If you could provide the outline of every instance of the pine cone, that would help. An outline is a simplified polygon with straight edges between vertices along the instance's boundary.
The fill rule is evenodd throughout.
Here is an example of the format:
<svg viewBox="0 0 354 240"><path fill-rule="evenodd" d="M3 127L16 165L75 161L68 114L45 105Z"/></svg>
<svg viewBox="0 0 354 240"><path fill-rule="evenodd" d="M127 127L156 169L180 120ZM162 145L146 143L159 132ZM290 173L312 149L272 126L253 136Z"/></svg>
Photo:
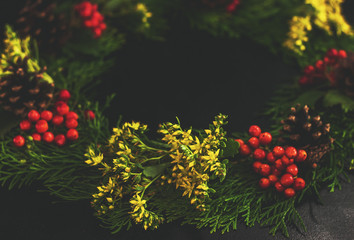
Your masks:
<svg viewBox="0 0 354 240"><path fill-rule="evenodd" d="M43 80L43 73L46 69L45 67L39 71L35 72L29 72L27 63L28 59L26 56L24 59L18 58L16 64L12 64L3 70L9 74L3 75L0 79L0 101L1 107L5 110L13 112L15 115L23 117L32 109L36 109L40 111L47 108L53 96L54 84L51 84Z"/></svg>
<svg viewBox="0 0 354 240"><path fill-rule="evenodd" d="M49 1L37 0L33 1L27 0L25 6L20 10L19 15L20 15L16 22L15 27L20 37L23 38L30 36L36 39L38 44L42 49L49 50L53 50L58 48L58 46L62 45L67 41L70 36L70 32L68 30L68 25L65 20L65 16L63 14L59 14L59 15L55 13L56 5L55 3L49 3Z"/></svg>
<svg viewBox="0 0 354 240"><path fill-rule="evenodd" d="M324 155L330 151L333 140L329 135L330 129L330 124L328 123L324 124L321 119L319 115L312 117L310 108L306 105L303 107L301 109L299 103L296 107L292 107L288 118L281 121L283 127L280 132L280 136L279 141L286 145L293 146L297 148L303 149L307 151L308 155L307 161L312 164L319 162Z"/></svg>
<svg viewBox="0 0 354 240"><path fill-rule="evenodd" d="M354 53L352 52L347 52L347 57L339 60L338 63L333 69L331 73L331 77L333 80L334 85L338 87L341 90L347 95L351 97L354 97Z"/></svg>

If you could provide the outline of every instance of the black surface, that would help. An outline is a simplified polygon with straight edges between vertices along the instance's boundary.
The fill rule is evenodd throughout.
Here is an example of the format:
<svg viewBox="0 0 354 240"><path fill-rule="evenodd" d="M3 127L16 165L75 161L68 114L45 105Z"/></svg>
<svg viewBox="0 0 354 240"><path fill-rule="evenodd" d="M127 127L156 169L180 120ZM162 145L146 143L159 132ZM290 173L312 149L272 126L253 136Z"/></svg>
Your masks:
<svg viewBox="0 0 354 240"><path fill-rule="evenodd" d="M153 131L159 122L174 121L177 115L185 127L206 128L215 114L221 112L230 116L228 131L245 130L252 124L266 124L266 119L256 118L257 114L262 110L278 83L293 81L298 69L291 67L265 49L246 40L238 40L216 39L205 34L186 30L182 27L172 33L166 42L159 42L131 40L125 48L119 52L119 58L116 68L105 76L105 84L99 87L100 97L116 91L117 96L107 114L110 118L112 126L121 114L127 122L132 119L148 123ZM259 227L249 228L239 224L239 230L220 235L220 233L210 234L208 229L197 230L192 226L180 226L176 223L162 225L158 230L145 232L139 228L113 235L99 226L100 222L94 217L88 201L51 203L59 200L44 193L38 193L41 184L36 184L31 187L10 191L0 187L0 239L8 240L43 239L49 240L64 239L86 240L137 239L206 240L211 239L273 239L268 233L269 229ZM292 228L290 230L291 239L341 240L354 239L354 185L344 184L342 190L334 193L322 192L325 205L322 206L310 201L298 208L309 230L305 235ZM283 235L277 235L276 239L284 239Z"/></svg>

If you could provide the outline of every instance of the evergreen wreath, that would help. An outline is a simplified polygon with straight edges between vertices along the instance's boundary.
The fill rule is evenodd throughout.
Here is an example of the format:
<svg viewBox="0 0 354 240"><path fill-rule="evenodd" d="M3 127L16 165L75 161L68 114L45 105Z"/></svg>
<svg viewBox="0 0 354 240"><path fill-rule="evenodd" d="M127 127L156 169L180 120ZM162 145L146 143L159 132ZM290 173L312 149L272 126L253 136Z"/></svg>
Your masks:
<svg viewBox="0 0 354 240"><path fill-rule="evenodd" d="M307 230L296 208L308 196L320 198L319 189L327 185L331 192L341 188L341 179L349 180L348 172L354 168L353 153L354 121L353 76L352 29L340 13L340 1L294 1L263 1L260 6L254 1L194 1L188 4L183 1L169 1L149 0L146 5L138 1L98 0L96 4L88 1L80 2L69 1L43 7L42 1L29 2L22 11L15 31L7 25L0 70L0 94L1 116L6 123L1 130L0 183L10 189L40 180L49 193L66 200L86 199L90 201L98 218L114 233L138 223L146 230L157 228L160 224L180 219L199 228L210 227L211 231L236 229L240 219L249 227L257 223L270 227L270 233L274 235L279 231L289 237L287 226L294 224ZM173 11L183 11L192 25L216 34L227 34L233 37L246 36L254 40L260 36L264 44L274 49L284 43L301 65L307 64L330 46L341 47L346 50L329 49L324 59L306 67L298 83L280 88L263 114L273 123L265 133L256 125L250 126L248 132L227 134L224 128L228 123L226 115L218 114L207 129L182 128L180 121L161 123L157 131L159 139L149 137L147 125L139 122L118 122L111 132L106 118L103 113L114 96L109 96L104 106L91 102L87 95L106 71L114 65L114 52L122 46L128 34L138 34L157 39L162 39L156 34L166 23L164 11L174 16ZM312 31L312 24L326 31L327 37L317 49L306 33ZM276 32L265 32L248 24L257 23L276 14L280 17L269 23ZM61 35L49 39L61 40L62 50L46 45L55 41L41 38L43 31ZM284 19L290 19L290 30L285 32ZM38 53L42 46L48 50L46 56ZM330 35L344 35L335 40ZM56 30L69 28L69 32ZM51 21L58 16L60 21ZM305 54L306 45L310 51ZM334 24L336 31L329 27ZM49 21L53 26L42 22Z"/></svg>

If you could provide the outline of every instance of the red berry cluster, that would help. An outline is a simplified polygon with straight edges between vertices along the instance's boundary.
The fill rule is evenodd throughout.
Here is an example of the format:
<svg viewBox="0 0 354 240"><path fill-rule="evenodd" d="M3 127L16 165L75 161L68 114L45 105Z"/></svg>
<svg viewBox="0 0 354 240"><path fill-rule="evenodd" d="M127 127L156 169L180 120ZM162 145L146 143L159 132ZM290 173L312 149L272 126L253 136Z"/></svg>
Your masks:
<svg viewBox="0 0 354 240"><path fill-rule="evenodd" d="M71 96L70 92L66 90L62 90L59 92L58 101L54 105L54 111L45 110L41 112L35 110L31 110L28 114L26 119L21 121L19 125L20 129L25 132L29 132L32 128L32 125L34 125L34 130L31 135L34 141L42 141L49 143L55 142L59 146L65 145L67 139L71 141L74 141L78 139L79 135L78 131L76 129L78 125L78 119L79 117L77 113L73 111L70 111L70 107L67 103ZM13 140L14 146L21 147L25 145L25 139L22 135L17 135ZM94 113L90 110L86 110L85 113L86 118L91 120L95 118ZM57 133L55 136L53 132ZM63 124L65 128L62 127ZM54 131L49 131L52 129ZM65 134L64 136L63 131Z"/></svg>
<svg viewBox="0 0 354 240"><path fill-rule="evenodd" d="M93 4L89 1L85 1L75 6L75 9L79 14L83 20L83 22L84 26L92 30L93 33L95 38L97 38L101 36L102 32L106 29L106 25L104 22L104 16L97 10L98 8L97 4Z"/></svg>
<svg viewBox="0 0 354 240"><path fill-rule="evenodd" d="M254 171L262 176L259 182L259 186L263 189L268 188L273 185L278 192L284 192L285 197L290 198L294 196L296 192L302 190L305 186L305 182L303 178L298 177L298 167L295 163L304 162L308 154L303 150L298 150L291 146L284 148L280 146L276 146L270 151L268 146L272 140L272 135L267 132L262 133L259 126L254 125L249 128L249 133L250 137L247 143L240 139L235 140L240 143L240 154L244 156L252 156L254 160L253 167Z"/></svg>
<svg viewBox="0 0 354 240"><path fill-rule="evenodd" d="M232 13L236 10L237 6L240 4L240 0L231 0L233 1L229 4L228 4L226 8L227 12Z"/></svg>
<svg viewBox="0 0 354 240"><path fill-rule="evenodd" d="M333 85L335 80L336 79L334 79L330 77L330 73L331 69L337 65L339 60L347 57L347 53L343 50L329 49L326 54L323 60L318 60L315 64L314 66L310 65L305 67L304 71L304 75L299 79L299 84L303 86L315 85L321 83L326 82L328 78L329 80Z"/></svg>

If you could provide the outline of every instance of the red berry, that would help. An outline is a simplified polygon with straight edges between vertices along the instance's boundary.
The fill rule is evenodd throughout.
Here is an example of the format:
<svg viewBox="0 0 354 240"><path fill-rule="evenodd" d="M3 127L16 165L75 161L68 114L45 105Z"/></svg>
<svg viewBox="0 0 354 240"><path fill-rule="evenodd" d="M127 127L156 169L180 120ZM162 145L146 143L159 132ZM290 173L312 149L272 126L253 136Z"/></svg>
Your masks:
<svg viewBox="0 0 354 240"><path fill-rule="evenodd" d="M271 172L271 167L267 164L262 164L260 167L259 173L263 176L269 176Z"/></svg>
<svg viewBox="0 0 354 240"><path fill-rule="evenodd" d="M285 151L284 150L281 146L275 146L273 149L272 154L273 152L274 157L279 158L281 158L284 154Z"/></svg>
<svg viewBox="0 0 354 240"><path fill-rule="evenodd" d="M58 134L60 135L55 136L54 140L55 142L58 146L62 146L65 145L66 139L64 135L62 134Z"/></svg>
<svg viewBox="0 0 354 240"><path fill-rule="evenodd" d="M268 162L270 163L274 163L276 160L276 159L273 154L272 152L269 152L266 157Z"/></svg>
<svg viewBox="0 0 354 240"><path fill-rule="evenodd" d="M13 138L13 142L16 147L23 147L25 144L25 138L23 136L19 135Z"/></svg>
<svg viewBox="0 0 354 240"><path fill-rule="evenodd" d="M48 121L51 121L53 117L53 113L51 111L46 110L42 112L41 111L40 117L41 115L41 119Z"/></svg>
<svg viewBox="0 0 354 240"><path fill-rule="evenodd" d="M296 148L292 147L287 147L285 151L285 154L288 158L293 159L297 156L297 152Z"/></svg>
<svg viewBox="0 0 354 240"><path fill-rule="evenodd" d="M28 114L28 120L32 122L35 122L39 120L40 118L40 113L39 115L38 111L34 110L31 110Z"/></svg>
<svg viewBox="0 0 354 240"><path fill-rule="evenodd" d="M252 125L251 127L250 125L249 131L249 135L253 137L258 137L261 133L261 129L260 127L256 125Z"/></svg>
<svg viewBox="0 0 354 240"><path fill-rule="evenodd" d="M265 189L269 187L270 187L271 184L269 179L267 178L261 178L259 182L259 186L263 189Z"/></svg>
<svg viewBox="0 0 354 240"><path fill-rule="evenodd" d="M255 161L253 164L253 170L257 173L259 173L262 163L258 161Z"/></svg>
<svg viewBox="0 0 354 240"><path fill-rule="evenodd" d="M271 171L272 175L279 176L282 174L282 170L279 169L273 166L272 167L272 173Z"/></svg>
<svg viewBox="0 0 354 240"><path fill-rule="evenodd" d="M253 153L253 158L256 160L261 160L265 159L266 155L265 151L262 149L258 149L260 148L256 149Z"/></svg>
<svg viewBox="0 0 354 240"><path fill-rule="evenodd" d="M296 178L293 185L293 188L297 191L304 189L304 188L306 184L304 179L300 178Z"/></svg>
<svg viewBox="0 0 354 240"><path fill-rule="evenodd" d="M307 156L307 152L304 150L300 149L298 152L298 153L295 159L296 162L302 162L306 160Z"/></svg>
<svg viewBox="0 0 354 240"><path fill-rule="evenodd" d="M244 156L248 156L251 152L251 148L246 144L242 145L241 145L239 149L241 155Z"/></svg>
<svg viewBox="0 0 354 240"><path fill-rule="evenodd" d="M69 129L76 128L78 125L77 119L76 121L74 118L69 118L71 119L67 119L65 123L65 126Z"/></svg>
<svg viewBox="0 0 354 240"><path fill-rule="evenodd" d="M20 123L20 129L23 131L27 131L31 129L31 122L27 120L22 120Z"/></svg>
<svg viewBox="0 0 354 240"><path fill-rule="evenodd" d="M286 172L289 173L294 176L297 176L298 172L298 168L296 164L291 164L293 165L289 165L286 169Z"/></svg>
<svg viewBox="0 0 354 240"><path fill-rule="evenodd" d="M105 23L100 23L99 27L103 32L107 27Z"/></svg>
<svg viewBox="0 0 354 240"><path fill-rule="evenodd" d="M281 160L284 166L287 166L291 164L291 162L289 158L287 156L283 155L283 158L282 156Z"/></svg>
<svg viewBox="0 0 354 240"><path fill-rule="evenodd" d="M284 194L286 198L290 198L294 196L295 194L295 190L292 188L288 188L284 190Z"/></svg>
<svg viewBox="0 0 354 240"><path fill-rule="evenodd" d="M292 175L288 173L285 174L281 177L280 182L284 187L288 187L292 185L294 183L294 179Z"/></svg>
<svg viewBox="0 0 354 240"><path fill-rule="evenodd" d="M77 130L75 129L69 129L66 134L66 136L68 139L73 141L78 139L79 135Z"/></svg>
<svg viewBox="0 0 354 240"><path fill-rule="evenodd" d="M259 141L257 137L252 137L248 140L248 144L254 149L258 148L259 146Z"/></svg>
<svg viewBox="0 0 354 240"><path fill-rule="evenodd" d="M330 58L337 57L338 53L339 52L335 49L329 49L326 54L326 56Z"/></svg>
<svg viewBox="0 0 354 240"><path fill-rule="evenodd" d="M39 133L34 133L31 135L34 141L41 141L42 137L41 136Z"/></svg>
<svg viewBox="0 0 354 240"><path fill-rule="evenodd" d="M313 163L312 166L313 169L317 168L318 164L317 166L317 163Z"/></svg>
<svg viewBox="0 0 354 240"><path fill-rule="evenodd" d="M310 83L310 79L306 76L302 76L299 80L299 84L302 86L308 85Z"/></svg>
<svg viewBox="0 0 354 240"><path fill-rule="evenodd" d="M268 178L270 181L273 186L278 180L278 177L277 176L272 174L273 175L269 175Z"/></svg>
<svg viewBox="0 0 354 240"><path fill-rule="evenodd" d="M53 125L58 126L59 126L63 123L64 119L64 117L60 115L55 115L52 120Z"/></svg>
<svg viewBox="0 0 354 240"><path fill-rule="evenodd" d="M285 167L281 159L277 159L279 160L276 160L274 164L275 168L281 171L285 169Z"/></svg>
<svg viewBox="0 0 354 240"><path fill-rule="evenodd" d="M90 20L92 19L88 19L84 21L83 25L88 28L91 28L93 25L92 21Z"/></svg>
<svg viewBox="0 0 354 240"><path fill-rule="evenodd" d="M342 50L339 50L338 53L338 57L341 58L347 58L347 54L346 51Z"/></svg>
<svg viewBox="0 0 354 240"><path fill-rule="evenodd" d="M95 27L94 31L93 29L94 35L95 38L99 38L102 34L102 30L101 29L97 27L96 29Z"/></svg>
<svg viewBox="0 0 354 240"><path fill-rule="evenodd" d="M59 100L60 101L56 101L54 105L55 107L59 106L63 104L66 104L66 102Z"/></svg>
<svg viewBox="0 0 354 240"><path fill-rule="evenodd" d="M71 111L69 112L65 115L66 119L75 118L73 119L78 120L79 116L78 115L76 112Z"/></svg>
<svg viewBox="0 0 354 240"><path fill-rule="evenodd" d="M315 65L317 69L321 71L324 70L324 64L322 60L318 60Z"/></svg>
<svg viewBox="0 0 354 240"><path fill-rule="evenodd" d="M69 106L65 103L61 104L56 107L56 109L59 115L66 115L69 111L70 110Z"/></svg>
<svg viewBox="0 0 354 240"><path fill-rule="evenodd" d="M92 120L96 117L95 116L94 112L90 110L86 110L85 113L86 120L87 119Z"/></svg>
<svg viewBox="0 0 354 240"><path fill-rule="evenodd" d="M54 134L51 132L45 132L43 135L43 140L48 143L49 143L53 142L54 138Z"/></svg>
<svg viewBox="0 0 354 240"><path fill-rule="evenodd" d="M323 60L325 64L329 64L331 61L328 57L324 57L324 59Z"/></svg>
<svg viewBox="0 0 354 240"><path fill-rule="evenodd" d="M69 100L71 96L70 92L68 90L64 89L60 91L59 94L59 98L58 96L59 100L60 100L65 102Z"/></svg>
<svg viewBox="0 0 354 240"><path fill-rule="evenodd" d="M283 192L285 189L285 188L279 181L274 184L275 189L279 192Z"/></svg>
<svg viewBox="0 0 354 240"><path fill-rule="evenodd" d="M263 132L265 133L261 133L259 136L259 141L261 145L267 145L271 143L272 139L272 135L268 132Z"/></svg>
<svg viewBox="0 0 354 240"><path fill-rule="evenodd" d="M39 133L43 133L47 131L49 127L47 122L46 120L42 120L42 119L38 121L35 126L37 132Z"/></svg>
<svg viewBox="0 0 354 240"><path fill-rule="evenodd" d="M315 70L315 69L312 65L308 65L310 66L305 67L304 72L307 76L308 75L314 72Z"/></svg>

